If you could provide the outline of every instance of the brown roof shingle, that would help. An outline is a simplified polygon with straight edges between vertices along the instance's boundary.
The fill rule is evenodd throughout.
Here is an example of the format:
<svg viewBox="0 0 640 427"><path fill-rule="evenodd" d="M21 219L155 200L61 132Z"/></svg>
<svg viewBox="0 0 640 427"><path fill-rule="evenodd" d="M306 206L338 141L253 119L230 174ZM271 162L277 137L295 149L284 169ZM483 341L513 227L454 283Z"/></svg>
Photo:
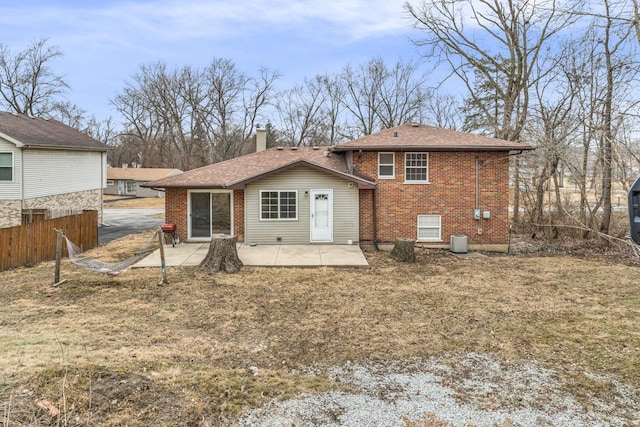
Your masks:
<svg viewBox="0 0 640 427"><path fill-rule="evenodd" d="M369 151L408 151L412 150L421 151L511 151L530 150L534 148L525 144L461 132L414 123L405 124L335 146L333 150L338 152L358 150Z"/></svg>
<svg viewBox="0 0 640 427"><path fill-rule="evenodd" d="M22 115L5 112L0 112L0 136L5 135L21 144L32 147L60 149L70 149L90 151L107 151L108 146L71 127L52 119L48 120L40 118L34 118Z"/></svg>
<svg viewBox="0 0 640 427"><path fill-rule="evenodd" d="M303 165L330 173L356 183L361 188L372 188L376 185L366 178L350 174L343 154L328 152L328 147L305 147L295 148L285 147L283 148L272 148L210 165L144 184L143 187L164 188L216 188L235 189L244 188L245 184L276 172L299 165Z"/></svg>

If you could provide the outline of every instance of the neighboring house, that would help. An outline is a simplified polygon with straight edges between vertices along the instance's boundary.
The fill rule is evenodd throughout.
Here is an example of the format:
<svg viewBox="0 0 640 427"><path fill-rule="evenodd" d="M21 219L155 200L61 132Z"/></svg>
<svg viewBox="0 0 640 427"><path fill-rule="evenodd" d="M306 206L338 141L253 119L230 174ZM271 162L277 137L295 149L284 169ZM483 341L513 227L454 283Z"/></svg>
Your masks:
<svg viewBox="0 0 640 427"><path fill-rule="evenodd" d="M123 168L107 168L107 186L104 191L104 194L115 195L121 195L141 197L164 197L164 190L141 187L141 185L150 181L158 180L166 177L181 173L183 172L179 169L157 168L134 168L123 165Z"/></svg>
<svg viewBox="0 0 640 427"><path fill-rule="evenodd" d="M34 213L45 219L80 212L85 209L99 211L99 222L102 217L102 191L106 181L106 158L107 146L72 128L57 121L0 112L0 227L22 226L24 216L26 222L32 221Z"/></svg>
<svg viewBox="0 0 640 427"><path fill-rule="evenodd" d="M184 241L207 241L215 233L233 233L241 241L260 244L358 243L362 245L392 245L397 237L411 237L424 246L449 247L450 235L468 235L470 248L506 251L508 242L509 224L509 156L532 148L528 145L422 125L409 123L333 147L281 147L264 150L264 131L258 130L258 152L190 171L144 185L166 189L166 221L177 225L177 236Z"/></svg>

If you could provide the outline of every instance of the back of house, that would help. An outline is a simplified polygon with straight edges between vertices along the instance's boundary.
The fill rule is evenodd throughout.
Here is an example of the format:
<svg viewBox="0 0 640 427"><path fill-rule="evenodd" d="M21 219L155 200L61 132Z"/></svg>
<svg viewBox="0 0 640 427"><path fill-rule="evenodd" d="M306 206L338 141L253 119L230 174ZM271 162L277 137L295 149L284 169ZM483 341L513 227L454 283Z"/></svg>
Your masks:
<svg viewBox="0 0 640 427"><path fill-rule="evenodd" d="M472 249L507 250L509 219L509 156L532 148L528 145L412 123L403 125L332 147L277 147L266 149L264 130L257 133L259 151L243 156L144 184L149 187L166 189L166 221L176 225L176 233L183 242L209 241L214 234L234 234L242 242L260 244L353 244L383 246L392 245L397 237L409 237L428 247L449 247L450 236L467 235Z"/></svg>

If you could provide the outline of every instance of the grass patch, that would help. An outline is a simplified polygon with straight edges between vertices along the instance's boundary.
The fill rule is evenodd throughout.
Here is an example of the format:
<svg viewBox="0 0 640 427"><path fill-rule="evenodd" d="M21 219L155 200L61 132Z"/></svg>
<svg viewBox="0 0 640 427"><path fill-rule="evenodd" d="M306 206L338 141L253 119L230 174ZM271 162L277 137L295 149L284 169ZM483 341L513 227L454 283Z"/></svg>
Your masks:
<svg viewBox="0 0 640 427"><path fill-rule="evenodd" d="M83 270L64 262L62 277L68 281L56 289L52 287L53 263L0 273L0 326L4 334L0 340L0 400L6 425L45 424L52 422L49 414L33 402L45 400L60 409L59 424L164 425L199 423L225 424L245 410L273 399L285 399L299 393L315 393L344 386L327 378L308 374L309 369L362 361L399 361L445 354L492 353L509 360L535 360L559 372L568 391L588 387L591 393L606 396L612 386L603 378L610 375L636 388L640 387L640 286L637 266L562 256L493 257L461 260L441 251L417 250L417 264L397 264L384 253L366 253L372 269L243 268L237 275L206 275L192 268L169 268L169 285L159 287L160 269L132 269L114 278ZM111 243L92 252L96 256L128 257L149 235L143 235ZM425 420L424 425L440 425L437 420Z"/></svg>

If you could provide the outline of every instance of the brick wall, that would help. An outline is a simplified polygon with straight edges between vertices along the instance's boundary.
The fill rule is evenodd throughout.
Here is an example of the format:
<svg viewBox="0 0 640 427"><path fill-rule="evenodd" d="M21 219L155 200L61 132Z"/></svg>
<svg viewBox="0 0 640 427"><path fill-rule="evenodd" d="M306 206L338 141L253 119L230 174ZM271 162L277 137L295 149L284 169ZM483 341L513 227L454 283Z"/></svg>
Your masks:
<svg viewBox="0 0 640 427"><path fill-rule="evenodd" d="M187 242L187 189L180 188L180 189L170 188L165 191L165 222L175 224L176 226L176 236L183 242Z"/></svg>
<svg viewBox="0 0 640 427"><path fill-rule="evenodd" d="M404 153L395 152L395 180L377 179L378 152L365 152L360 155L354 154L354 163L358 171L376 179L377 237L380 243L393 243L396 237L417 238L417 214L440 214L442 219L441 243L425 243L425 245L448 246L451 234L463 234L468 236L470 245L494 246L507 244L509 223L508 214L508 181L509 165L507 153L467 153L435 152L429 153L429 184L404 184ZM365 243L373 238L372 190L360 190L360 240ZM475 185L476 157L480 160L479 175L479 208L490 213L490 219L473 220L476 195Z"/></svg>
<svg viewBox="0 0 640 427"><path fill-rule="evenodd" d="M187 242L188 222L187 208L188 204L188 190L183 188L179 189L168 188L165 194L165 222L176 224L176 235L182 242ZM244 241L244 190L233 190L234 218L234 234L238 237L238 241Z"/></svg>
<svg viewBox="0 0 640 427"><path fill-rule="evenodd" d="M244 232L245 234L244 225L245 225L244 220L245 207L244 196L244 190L234 190L233 194L234 212L234 233L237 237L237 241L242 242L244 241Z"/></svg>

